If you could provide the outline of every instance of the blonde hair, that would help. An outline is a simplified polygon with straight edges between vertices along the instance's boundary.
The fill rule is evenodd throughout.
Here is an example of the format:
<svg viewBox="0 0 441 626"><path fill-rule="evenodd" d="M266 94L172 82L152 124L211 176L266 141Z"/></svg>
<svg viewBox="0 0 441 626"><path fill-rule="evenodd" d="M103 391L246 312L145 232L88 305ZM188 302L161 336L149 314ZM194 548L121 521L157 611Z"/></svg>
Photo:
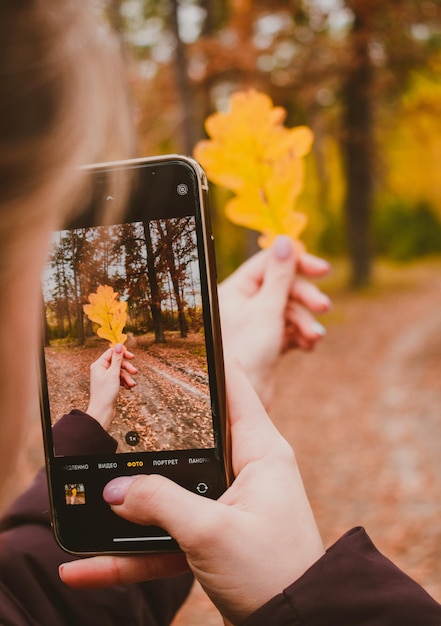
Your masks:
<svg viewBox="0 0 441 626"><path fill-rule="evenodd" d="M81 210L88 200L87 177L79 166L92 162L131 157L134 146L130 107L124 77L125 73L118 40L92 10L94 0L0 0L0 341L6 357L0 367L1 418L0 423L0 506L10 498L18 487L16 475L4 482L12 471L19 449L23 455L23 436L27 429L26 420L38 409L35 367L39 321L39 275L43 266L51 229L60 225L70 212Z"/></svg>
<svg viewBox="0 0 441 626"><path fill-rule="evenodd" d="M95 12L91 0L2 0L0 6L0 272L8 259L8 250L14 241L40 223L56 223L85 200L84 175L77 167L86 163L125 158L133 154L134 142L128 94L125 84L123 62L118 39Z"/></svg>

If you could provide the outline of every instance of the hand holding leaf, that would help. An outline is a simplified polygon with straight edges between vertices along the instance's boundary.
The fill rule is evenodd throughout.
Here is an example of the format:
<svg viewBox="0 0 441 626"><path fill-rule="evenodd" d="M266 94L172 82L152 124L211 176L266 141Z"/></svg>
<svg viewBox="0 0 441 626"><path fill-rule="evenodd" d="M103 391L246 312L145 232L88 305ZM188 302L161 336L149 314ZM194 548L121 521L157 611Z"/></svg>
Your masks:
<svg viewBox="0 0 441 626"><path fill-rule="evenodd" d="M124 344L128 336L122 332L127 320L127 302L122 302L117 299L118 295L109 285L99 285L96 293L91 293L88 297L90 304L83 305L83 309L88 318L99 325L97 332L98 336L103 338L109 340L112 346L118 343Z"/></svg>
<svg viewBox="0 0 441 626"><path fill-rule="evenodd" d="M311 130L304 126L288 129L282 125L287 112L282 108L273 106L270 97L252 90L234 94L231 98L231 110L227 113L216 113L206 119L206 130L211 139L199 142L195 148L194 155L204 168L210 180L235 192L236 196L228 202L225 211L230 220L235 223L262 232L259 243L262 247L268 247L277 235L285 234L297 242L306 225L307 216L294 210L295 203L303 187L304 175L303 157L310 149L313 138Z"/></svg>

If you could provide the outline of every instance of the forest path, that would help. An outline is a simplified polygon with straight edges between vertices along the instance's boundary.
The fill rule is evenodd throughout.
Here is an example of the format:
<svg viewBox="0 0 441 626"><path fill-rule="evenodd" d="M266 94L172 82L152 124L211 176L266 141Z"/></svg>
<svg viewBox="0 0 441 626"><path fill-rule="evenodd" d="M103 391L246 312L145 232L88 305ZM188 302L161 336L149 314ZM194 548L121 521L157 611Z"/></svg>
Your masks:
<svg viewBox="0 0 441 626"><path fill-rule="evenodd" d="M133 452L211 447L213 443L211 431L211 418L209 397L207 393L207 378L203 371L198 371L193 358L184 355L178 364L173 365L173 356L164 357L170 347L164 346L158 351L156 347L147 348L133 339L129 348L136 356L132 362L139 371L135 376L136 386L130 390L121 389L118 397L116 415L108 431L118 442L118 452ZM46 348L46 360L48 378L51 382L50 404L52 413L58 419L64 414L75 408L86 410L89 394L89 367L102 353L103 347L58 348ZM136 433L139 442L132 446L126 441L127 433Z"/></svg>

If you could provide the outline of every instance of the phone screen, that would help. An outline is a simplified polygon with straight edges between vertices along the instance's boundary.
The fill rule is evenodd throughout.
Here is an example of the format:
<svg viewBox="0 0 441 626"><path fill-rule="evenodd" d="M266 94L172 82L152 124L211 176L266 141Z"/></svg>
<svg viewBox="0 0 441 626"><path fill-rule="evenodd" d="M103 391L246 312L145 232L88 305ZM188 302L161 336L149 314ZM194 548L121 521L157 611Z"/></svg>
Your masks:
<svg viewBox="0 0 441 626"><path fill-rule="evenodd" d="M222 355L216 294L213 246L207 214L203 176L190 160L171 157L122 165L136 175L126 215L114 224L101 224L99 207L116 200L106 192L110 165L91 169L95 199L84 215L53 235L50 252L42 277L44 320L44 346L42 358L42 399L45 439L55 535L62 546L71 552L84 553L177 550L177 543L160 528L139 526L119 518L102 499L102 489L115 476L159 472L199 495L217 499L228 484L226 425ZM111 362L109 345L120 343L127 354L126 385L115 385L115 379L106 375ZM93 400L93 416L86 413Z"/></svg>

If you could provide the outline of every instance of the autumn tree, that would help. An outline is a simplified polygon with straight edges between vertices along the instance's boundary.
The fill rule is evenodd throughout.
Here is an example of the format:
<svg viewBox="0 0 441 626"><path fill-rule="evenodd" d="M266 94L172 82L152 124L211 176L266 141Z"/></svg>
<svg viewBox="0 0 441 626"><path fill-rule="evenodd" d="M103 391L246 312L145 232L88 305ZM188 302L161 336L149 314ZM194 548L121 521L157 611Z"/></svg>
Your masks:
<svg viewBox="0 0 441 626"><path fill-rule="evenodd" d="M438 51L441 18L439 0L382 0L337 0L333 3L323 3L316 0L268 1L233 0L227 3L216 0L140 0L129 2L109 0L112 18L132 50L136 60L133 84L139 108L141 142L144 153L179 151L189 153L195 141L202 137L202 121L213 109L224 106L227 98L233 91L251 86L268 93L274 102L288 109L288 125L307 123L314 129L316 137L314 148L322 191L319 196L323 215L327 215L328 169L323 145L330 132L340 145L345 187L343 211L352 270L351 285L361 286L369 282L371 275L371 218L378 187L381 181L378 163L379 110L384 105L392 106L406 87L409 75L416 68L424 67L433 53ZM330 118L336 126L328 127Z"/></svg>
<svg viewBox="0 0 441 626"><path fill-rule="evenodd" d="M83 313L83 306L87 299L87 295L101 284L107 283L115 261L111 238L101 229L89 228L60 232L53 245L49 263L52 270L52 279L50 286L46 286L46 300L50 302L56 313L58 332L62 337L75 337L78 345L83 345L87 334L92 332L91 328L87 329Z"/></svg>
<svg viewBox="0 0 441 626"><path fill-rule="evenodd" d="M346 6L354 15L346 39L346 63L341 86L341 141L346 182L345 212L347 225L348 246L352 267L351 285L358 287L369 283L371 276L371 217L373 212L375 184L378 176L375 165L377 153L375 138L377 111L380 102L389 102L405 89L411 71L426 64L430 56L437 48L441 16L439 3L402 0L392 3L379 0L346 0Z"/></svg>
<svg viewBox="0 0 441 626"><path fill-rule="evenodd" d="M196 260L194 235L193 223L192 218L185 218L180 220L165 220L156 224L159 236L159 250L164 257L173 287L173 292L177 308L180 333L182 338L187 337L189 329L187 319L185 313L186 305L184 293L184 288L187 275L187 268L190 263Z"/></svg>
<svg viewBox="0 0 441 626"><path fill-rule="evenodd" d="M47 298L51 298L55 312L59 332L62 338L66 336L65 323L67 323L67 329L68 333L72 333L72 323L69 304L72 287L71 280L66 264L67 255L71 256L69 242L59 234L57 244L54 248L50 258L50 263L53 269L53 282L51 294L46 294Z"/></svg>
<svg viewBox="0 0 441 626"><path fill-rule="evenodd" d="M156 256L150 229L150 222L144 220L143 225L147 257L147 274L150 288L151 298L150 306L152 315L155 338L156 343L165 343L164 329L162 320L161 307L162 298L155 259Z"/></svg>
<svg viewBox="0 0 441 626"><path fill-rule="evenodd" d="M118 292L123 293L127 299L131 321L138 331L147 328L150 321L149 313L150 303L150 293L147 274L144 230L141 223L131 223L118 226L119 237L114 242L115 249L119 255L119 269L114 278L115 288Z"/></svg>
<svg viewBox="0 0 441 626"><path fill-rule="evenodd" d="M374 160L375 152L374 129L374 70L371 59L370 47L375 30L373 21L380 2L352 2L354 17L347 39L348 61L341 89L342 114L341 119L341 140L343 163L346 181L345 209L348 248L352 269L351 283L356 288L370 283L371 269L371 220L374 198Z"/></svg>

